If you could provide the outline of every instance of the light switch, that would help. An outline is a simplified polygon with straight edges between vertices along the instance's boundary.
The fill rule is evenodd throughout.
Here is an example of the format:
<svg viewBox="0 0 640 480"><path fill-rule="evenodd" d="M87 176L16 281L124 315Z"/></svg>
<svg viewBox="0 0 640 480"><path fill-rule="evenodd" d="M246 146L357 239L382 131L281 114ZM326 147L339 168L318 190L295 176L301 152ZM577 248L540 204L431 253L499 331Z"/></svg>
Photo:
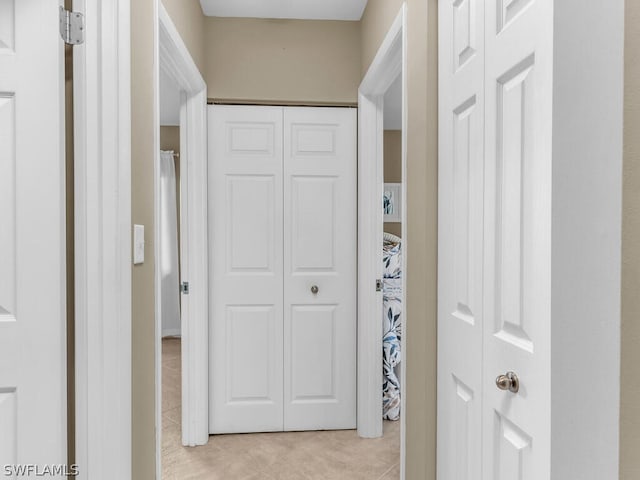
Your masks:
<svg viewBox="0 0 640 480"><path fill-rule="evenodd" d="M133 261L134 265L144 263L145 246L144 233L144 225L134 225L133 251Z"/></svg>

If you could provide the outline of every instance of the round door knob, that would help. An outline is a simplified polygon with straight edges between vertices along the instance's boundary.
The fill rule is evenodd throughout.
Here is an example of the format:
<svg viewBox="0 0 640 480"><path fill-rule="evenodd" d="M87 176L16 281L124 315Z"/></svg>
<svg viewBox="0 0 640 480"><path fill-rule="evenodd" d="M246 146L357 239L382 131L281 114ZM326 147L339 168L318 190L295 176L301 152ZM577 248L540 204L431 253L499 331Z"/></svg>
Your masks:
<svg viewBox="0 0 640 480"><path fill-rule="evenodd" d="M316 294L319 292L319 289L317 285L313 285L311 288L311 293Z"/></svg>
<svg viewBox="0 0 640 480"><path fill-rule="evenodd" d="M507 372L506 374L498 376L496 379L496 386L501 390L509 391L516 394L519 390L519 380L517 375L513 372Z"/></svg>

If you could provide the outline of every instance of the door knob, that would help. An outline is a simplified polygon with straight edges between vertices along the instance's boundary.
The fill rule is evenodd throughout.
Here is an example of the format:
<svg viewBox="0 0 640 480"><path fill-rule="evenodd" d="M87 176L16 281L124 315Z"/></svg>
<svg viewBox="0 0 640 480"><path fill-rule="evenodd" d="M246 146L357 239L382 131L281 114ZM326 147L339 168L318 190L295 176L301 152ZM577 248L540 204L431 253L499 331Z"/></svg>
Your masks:
<svg viewBox="0 0 640 480"><path fill-rule="evenodd" d="M515 373L510 371L503 375L498 376L496 379L496 386L501 390L507 390L513 393L517 393L519 390L519 381L518 377Z"/></svg>
<svg viewBox="0 0 640 480"><path fill-rule="evenodd" d="M311 288L311 293L316 294L319 292L319 289L317 285L313 285Z"/></svg>

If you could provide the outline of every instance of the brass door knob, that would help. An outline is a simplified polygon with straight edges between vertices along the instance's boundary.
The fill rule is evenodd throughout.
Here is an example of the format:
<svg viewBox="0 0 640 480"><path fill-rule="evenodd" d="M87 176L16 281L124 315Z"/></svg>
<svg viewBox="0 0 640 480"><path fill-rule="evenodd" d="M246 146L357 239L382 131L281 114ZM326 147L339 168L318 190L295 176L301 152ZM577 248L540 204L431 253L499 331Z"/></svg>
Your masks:
<svg viewBox="0 0 640 480"><path fill-rule="evenodd" d="M319 292L319 289L317 285L313 285L311 288L311 293L316 294Z"/></svg>
<svg viewBox="0 0 640 480"><path fill-rule="evenodd" d="M518 376L513 372L507 372L506 374L498 376L496 379L496 386L501 390L507 390L513 393L517 393L519 390L519 385L520 387Z"/></svg>

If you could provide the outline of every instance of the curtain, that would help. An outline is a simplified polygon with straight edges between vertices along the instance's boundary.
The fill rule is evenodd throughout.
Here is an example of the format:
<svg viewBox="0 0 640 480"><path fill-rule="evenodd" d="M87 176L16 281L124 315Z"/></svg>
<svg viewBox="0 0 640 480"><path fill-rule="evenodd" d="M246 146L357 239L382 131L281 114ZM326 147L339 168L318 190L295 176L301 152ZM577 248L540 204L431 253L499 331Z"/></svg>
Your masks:
<svg viewBox="0 0 640 480"><path fill-rule="evenodd" d="M180 335L181 328L180 313L178 226L178 222L176 182L176 176L173 151L161 151L160 158L160 258L161 284L161 302L162 336Z"/></svg>

